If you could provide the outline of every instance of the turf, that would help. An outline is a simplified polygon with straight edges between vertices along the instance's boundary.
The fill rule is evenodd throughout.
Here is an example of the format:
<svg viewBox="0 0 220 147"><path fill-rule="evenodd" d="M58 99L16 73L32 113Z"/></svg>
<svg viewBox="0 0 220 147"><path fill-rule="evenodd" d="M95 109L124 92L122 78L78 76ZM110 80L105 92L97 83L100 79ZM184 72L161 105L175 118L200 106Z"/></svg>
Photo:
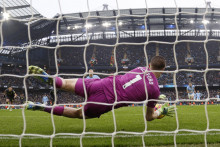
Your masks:
<svg viewBox="0 0 220 147"><path fill-rule="evenodd" d="M115 129L118 131L125 131L142 133L145 129L143 113L143 107L126 107L115 110L116 124L116 128L114 128L114 124L112 112L103 115L98 119L90 119L86 120L86 125L85 132L91 132L112 133ZM187 129L201 131L205 131L207 128L207 123L204 104L199 106L178 106L178 113L179 129ZM25 134L32 134L51 135L53 131L51 116L49 113L25 110L26 126ZM0 110L0 119L1 125L0 130L0 134L14 134L18 135L22 134L24 125L23 126L22 110L14 110L11 112L7 110ZM56 133L83 133L83 120L77 119L72 119L58 116L54 116L55 128ZM179 131L176 137L176 142L178 146L204 146L204 134ZM174 142L174 134L148 133L144 137L145 146L173 146ZM177 127L176 117L163 117L165 118L147 122L147 131L157 130L164 131L175 131ZM115 146L143 146L142 136L134 136L130 134L119 133L114 138L114 142ZM111 146L112 138L107 136L95 135L88 135L86 134L82 141L83 146ZM220 129L220 105L208 105L209 129ZM80 146L80 137L63 136L59 136L55 136L52 141L53 146ZM22 142L22 146L50 146L50 138L28 137L23 137ZM212 131L207 134L207 143L211 146L220 146L220 132L216 132ZM0 146L19 146L19 138L13 137L0 137Z"/></svg>

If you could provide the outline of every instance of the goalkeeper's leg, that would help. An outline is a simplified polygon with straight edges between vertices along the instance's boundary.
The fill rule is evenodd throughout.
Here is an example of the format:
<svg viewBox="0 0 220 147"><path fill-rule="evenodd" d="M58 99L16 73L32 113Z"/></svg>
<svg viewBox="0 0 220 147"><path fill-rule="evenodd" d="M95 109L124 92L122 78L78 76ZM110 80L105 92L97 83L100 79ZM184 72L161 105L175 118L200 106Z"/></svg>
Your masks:
<svg viewBox="0 0 220 147"><path fill-rule="evenodd" d="M99 79L84 79L83 83L83 79L78 78L72 79L65 79L58 77L56 77L55 83L56 87L62 90L69 91L73 92L80 96L85 97L84 83L85 85L87 95L91 96L87 98L87 102L90 101L94 102L109 103L104 92L102 88L102 84L101 82L100 84ZM86 113L86 118L90 118L99 117L103 114L111 110L113 106L107 106L92 104L88 104L84 106L84 110ZM73 118L82 118L82 110L80 109L69 108L65 108L57 106L53 109L56 111L53 111L55 115L60 115ZM38 67L34 66L30 66L29 69L29 73L47 75L47 73L42 69ZM52 85L53 81L52 78L46 78L42 76L43 77L39 77L40 80L51 85ZM49 107L43 107L42 111L51 112L51 108ZM94 83L95 81L98 81L95 85ZM92 87L91 84L93 82ZM87 88L90 87L89 90Z"/></svg>
<svg viewBox="0 0 220 147"><path fill-rule="evenodd" d="M58 88L62 90L68 91L75 92L75 86L78 79L77 78L73 79L65 79L58 77L57 78L56 76L55 81L56 88ZM48 75L44 70L37 66L29 66L29 73L32 74L37 74ZM36 76L35 78L39 79L40 80L45 83L50 84L48 85L53 85L53 79L48 77L44 77Z"/></svg>
<svg viewBox="0 0 220 147"><path fill-rule="evenodd" d="M53 114L56 115L63 116L71 118L77 118L82 119L83 117L82 113L82 109L78 109L65 107L61 106L55 106L53 109ZM32 102L29 101L27 104L26 109L31 110L37 110L44 111L50 113L51 113L52 109L52 107L45 106L44 104L37 104L37 105Z"/></svg>
<svg viewBox="0 0 220 147"><path fill-rule="evenodd" d="M85 118L98 118L103 114L108 112L112 110L112 105L95 104L90 102L106 103L110 103L106 97L104 91L102 90L100 82L94 82L96 83L92 83L92 89L90 86L90 91L93 91L87 99L87 104L86 104L80 109L71 108L59 106L56 106L52 109L52 107L49 107L42 104L39 104L37 105L32 102L28 102L27 107L27 109L35 110L39 110L51 113L51 112L53 109L53 114L67 117L74 118L83 118L82 108L83 108L85 116ZM80 78L76 89L76 93L79 95L83 96L84 93L82 80ZM121 107L122 106L118 106L117 108Z"/></svg>

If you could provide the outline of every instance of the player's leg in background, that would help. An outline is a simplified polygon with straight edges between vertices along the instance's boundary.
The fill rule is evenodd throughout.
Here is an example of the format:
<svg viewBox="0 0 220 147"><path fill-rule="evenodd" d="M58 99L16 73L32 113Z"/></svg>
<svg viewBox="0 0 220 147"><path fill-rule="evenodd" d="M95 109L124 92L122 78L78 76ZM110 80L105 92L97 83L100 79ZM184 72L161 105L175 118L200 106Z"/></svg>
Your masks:
<svg viewBox="0 0 220 147"><path fill-rule="evenodd" d="M194 99L194 95L193 94L189 94L190 96L190 100L193 100ZM193 105L193 101L190 101L191 105L192 107Z"/></svg>
<svg viewBox="0 0 220 147"><path fill-rule="evenodd" d="M188 95L188 99L191 100L191 96L189 92ZM192 105L191 101L190 100L188 104L190 104L191 103Z"/></svg>
<svg viewBox="0 0 220 147"><path fill-rule="evenodd" d="M9 101L10 101L7 97L6 99L6 104L8 104L8 105L7 109L11 108L10 107L9 103L10 105Z"/></svg>
<svg viewBox="0 0 220 147"><path fill-rule="evenodd" d="M200 97L196 97L197 102L198 100L198 105L200 105L200 101L199 103L200 99Z"/></svg>
<svg viewBox="0 0 220 147"><path fill-rule="evenodd" d="M193 94L193 101L194 99L193 104L194 102L196 106L197 104L197 103L196 99L197 101L196 94Z"/></svg>
<svg viewBox="0 0 220 147"><path fill-rule="evenodd" d="M20 103L23 104L24 104L24 99L20 99Z"/></svg>
<svg viewBox="0 0 220 147"><path fill-rule="evenodd" d="M194 94L192 94L191 97L192 102L191 103L192 105L190 106L193 106L195 102L194 100L195 100Z"/></svg>
<svg viewBox="0 0 220 147"><path fill-rule="evenodd" d="M13 104L13 100L11 99L10 98L9 103L11 105ZM9 110L12 111L12 106L10 106L10 107Z"/></svg>
<svg viewBox="0 0 220 147"><path fill-rule="evenodd" d="M54 94L54 90L51 90L50 93L50 97L51 105L54 105L55 98ZM57 91L56 92L57 94Z"/></svg>

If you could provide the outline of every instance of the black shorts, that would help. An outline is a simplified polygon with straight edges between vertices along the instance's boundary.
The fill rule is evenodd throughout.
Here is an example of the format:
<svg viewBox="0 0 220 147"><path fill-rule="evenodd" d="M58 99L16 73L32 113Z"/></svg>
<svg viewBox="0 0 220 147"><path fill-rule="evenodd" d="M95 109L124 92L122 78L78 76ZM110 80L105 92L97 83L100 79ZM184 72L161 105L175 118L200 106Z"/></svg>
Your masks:
<svg viewBox="0 0 220 147"><path fill-rule="evenodd" d="M11 103L14 99L14 97L7 97L5 98L10 100Z"/></svg>
<svg viewBox="0 0 220 147"><path fill-rule="evenodd" d="M24 103L24 99L20 99L20 103L23 104Z"/></svg>

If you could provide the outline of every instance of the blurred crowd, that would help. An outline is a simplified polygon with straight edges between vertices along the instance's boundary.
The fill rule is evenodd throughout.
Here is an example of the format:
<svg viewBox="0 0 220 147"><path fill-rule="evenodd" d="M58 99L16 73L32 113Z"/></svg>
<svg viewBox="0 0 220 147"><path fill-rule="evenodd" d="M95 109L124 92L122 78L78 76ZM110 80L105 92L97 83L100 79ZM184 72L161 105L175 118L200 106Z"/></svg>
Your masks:
<svg viewBox="0 0 220 147"><path fill-rule="evenodd" d="M219 84L220 82L220 72L218 71L212 70L214 71L209 71L205 76L205 72L191 72L181 71L176 73L176 81L177 85L186 85L190 82L189 81L191 82L195 85L199 85L203 86L207 85L205 83L204 77L206 78L208 86L209 85ZM174 73L163 73L161 77L158 79L159 85L173 85L174 81Z"/></svg>
<svg viewBox="0 0 220 147"><path fill-rule="evenodd" d="M215 70L210 70L212 71L208 71L205 75L205 72L192 72L180 71L176 73L176 79L174 82L174 73L163 73L161 77L158 80L159 85L173 85L176 80L177 85L187 85L189 82L190 81L195 85L205 86L206 85L205 82L204 77L206 78L207 82L208 85L212 85L219 84L220 82L220 72ZM23 77L3 76L1 77L0 78L0 87L5 87L3 86L8 85L20 87L24 86L24 79ZM38 80L33 77L28 77L25 79L26 85L27 87L31 87L36 89L40 89L42 87L48 88L51 87L47 85ZM99 75L101 78L105 78L107 76ZM74 77L65 76L65 78L72 78ZM114 72L113 70L112 73ZM84 73L79 73L82 74Z"/></svg>
<svg viewBox="0 0 220 147"><path fill-rule="evenodd" d="M164 56L167 62L167 66L172 66L176 65L180 66L187 65L205 65L208 58L208 64L220 64L220 61L217 60L218 56L220 56L219 43L214 42L208 43L204 47L204 43L182 43L182 42L175 45L171 44L155 44L151 43L145 46L143 45L120 45L115 48L107 46L99 46L91 45L86 48L82 47L66 47L60 48L57 52L58 66L85 66L85 62L89 66L115 66L115 63L111 63L115 56L116 56L117 66L124 66L126 63L126 66L146 66L146 58L148 63L152 57L156 55ZM53 50L49 52L50 65L55 65L54 51ZM187 58L192 58L191 63L187 62ZM91 61L95 59L97 62L91 65ZM128 62L124 63L123 60L128 58ZM177 64L175 61L174 56L174 52L177 60ZM114 48L115 50L116 55L114 56ZM86 58L84 62L84 53ZM208 56L205 55L207 50Z"/></svg>

